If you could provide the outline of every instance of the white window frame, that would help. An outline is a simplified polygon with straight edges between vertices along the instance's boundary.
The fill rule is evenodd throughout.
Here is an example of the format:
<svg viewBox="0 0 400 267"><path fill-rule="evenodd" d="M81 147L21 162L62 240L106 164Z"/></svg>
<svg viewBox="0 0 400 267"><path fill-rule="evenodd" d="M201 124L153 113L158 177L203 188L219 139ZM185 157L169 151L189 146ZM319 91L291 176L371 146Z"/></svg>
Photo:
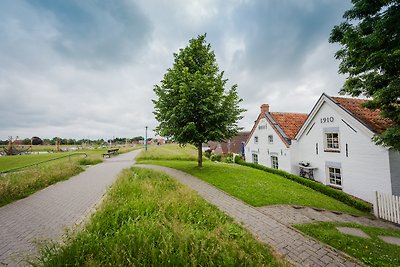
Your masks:
<svg viewBox="0 0 400 267"><path fill-rule="evenodd" d="M328 152L340 152L340 136L339 132L325 132L324 135L324 141L325 151ZM333 136L336 135L337 135L337 137Z"/></svg>
<svg viewBox="0 0 400 267"><path fill-rule="evenodd" d="M269 144L273 144L273 135L268 135L268 142Z"/></svg>
<svg viewBox="0 0 400 267"><path fill-rule="evenodd" d="M329 185L334 187L341 188L342 188L343 184L343 176L342 169L337 167L329 166L327 166L327 177Z"/></svg>
<svg viewBox="0 0 400 267"><path fill-rule="evenodd" d="M253 153L252 156L252 163L257 164L258 164L258 154Z"/></svg>
<svg viewBox="0 0 400 267"><path fill-rule="evenodd" d="M271 158L271 167L274 169L279 169L279 161L278 156L274 155L272 155Z"/></svg>
<svg viewBox="0 0 400 267"><path fill-rule="evenodd" d="M254 136L254 144L258 144L258 136Z"/></svg>

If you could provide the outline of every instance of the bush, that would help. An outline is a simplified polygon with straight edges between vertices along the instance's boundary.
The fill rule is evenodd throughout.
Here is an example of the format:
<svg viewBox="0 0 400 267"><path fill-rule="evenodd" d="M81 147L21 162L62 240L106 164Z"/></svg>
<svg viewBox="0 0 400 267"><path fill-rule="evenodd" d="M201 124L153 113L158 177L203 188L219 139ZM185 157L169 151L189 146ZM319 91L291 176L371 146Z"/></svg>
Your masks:
<svg viewBox="0 0 400 267"><path fill-rule="evenodd" d="M212 151L210 149L206 149L208 150L204 151L203 155L207 158L210 159Z"/></svg>
<svg viewBox="0 0 400 267"><path fill-rule="evenodd" d="M229 163L234 163L233 154L234 153L229 153L225 156L224 161L224 162Z"/></svg>
<svg viewBox="0 0 400 267"><path fill-rule="evenodd" d="M220 154L211 154L210 159L212 161L216 161L220 162L222 157Z"/></svg>
<svg viewBox="0 0 400 267"><path fill-rule="evenodd" d="M305 178L280 170L269 168L262 165L251 163L246 162L240 159L235 158L235 162L241 165L246 166L264 171L275 174L294 181L310 188L321 193L338 200L344 203L361 211L367 212L371 212L372 207L371 204L356 198L341 191Z"/></svg>

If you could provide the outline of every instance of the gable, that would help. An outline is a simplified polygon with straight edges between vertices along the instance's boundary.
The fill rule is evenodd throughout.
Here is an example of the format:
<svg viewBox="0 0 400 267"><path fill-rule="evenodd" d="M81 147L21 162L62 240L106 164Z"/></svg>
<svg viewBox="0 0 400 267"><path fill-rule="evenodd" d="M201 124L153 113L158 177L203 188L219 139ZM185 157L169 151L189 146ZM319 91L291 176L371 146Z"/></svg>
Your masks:
<svg viewBox="0 0 400 267"><path fill-rule="evenodd" d="M364 123L354 114L345 108L341 105L339 105L336 101L325 94L322 94L310 113L307 119L300 129L298 133L296 134L295 139L299 140L305 133L307 134L312 128L316 122L316 118L319 116L321 108L325 105L328 105L331 110L341 117L342 122L349 127L353 129L355 127L365 134L370 138L376 133ZM325 118L320 118L322 123L324 123L323 119L330 120L332 116L328 116Z"/></svg>
<svg viewBox="0 0 400 267"><path fill-rule="evenodd" d="M264 113L260 113L253 127L245 144L247 146L250 140L254 139L254 134L257 129L260 130L266 129L265 127L273 129L273 130L278 136L284 144L288 149L290 145L290 141L284 133L272 118L268 111Z"/></svg>

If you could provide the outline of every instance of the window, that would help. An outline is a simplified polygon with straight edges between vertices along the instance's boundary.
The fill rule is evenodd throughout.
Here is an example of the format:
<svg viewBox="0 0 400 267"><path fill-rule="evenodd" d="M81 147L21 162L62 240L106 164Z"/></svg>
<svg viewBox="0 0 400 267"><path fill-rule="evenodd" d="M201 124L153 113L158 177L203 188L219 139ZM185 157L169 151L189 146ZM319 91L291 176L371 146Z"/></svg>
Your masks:
<svg viewBox="0 0 400 267"><path fill-rule="evenodd" d="M325 133L326 150L329 151L339 151L339 133Z"/></svg>
<svg viewBox="0 0 400 267"><path fill-rule="evenodd" d="M254 139L254 143L257 144L258 142L258 136L255 136Z"/></svg>
<svg viewBox="0 0 400 267"><path fill-rule="evenodd" d="M252 161L254 164L258 164L258 155L256 154L252 154Z"/></svg>
<svg viewBox="0 0 400 267"><path fill-rule="evenodd" d="M258 128L260 130L267 129L267 125L259 125Z"/></svg>
<svg viewBox="0 0 400 267"><path fill-rule="evenodd" d="M342 185L341 169L340 168L328 167L328 169L329 181L330 185L337 186L341 187Z"/></svg>
<svg viewBox="0 0 400 267"><path fill-rule="evenodd" d="M272 168L277 169L278 169L279 165L278 164L278 157L276 156L271 156L271 164Z"/></svg>
<svg viewBox="0 0 400 267"><path fill-rule="evenodd" d="M273 142L273 135L269 135L268 137L268 141L271 145Z"/></svg>

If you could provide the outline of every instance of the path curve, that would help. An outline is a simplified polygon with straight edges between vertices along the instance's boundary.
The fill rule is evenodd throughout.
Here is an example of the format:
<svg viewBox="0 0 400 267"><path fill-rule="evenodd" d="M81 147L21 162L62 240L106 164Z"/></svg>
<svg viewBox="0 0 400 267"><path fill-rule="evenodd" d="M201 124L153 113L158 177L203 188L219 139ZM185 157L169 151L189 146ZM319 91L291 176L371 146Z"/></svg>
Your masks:
<svg viewBox="0 0 400 267"><path fill-rule="evenodd" d="M286 259L296 266L363 266L360 262L342 253L311 238L305 236L289 226L287 226L265 213L235 198L207 183L195 177L181 171L163 166L149 165L135 165L135 167L150 168L156 170L162 171L174 177L179 181L197 191L202 197L239 222L261 241L271 246L280 254L286 257Z"/></svg>
<svg viewBox="0 0 400 267"><path fill-rule="evenodd" d="M27 264L26 260L32 260L38 252L37 243L50 240L60 241L66 229L72 229L79 224L91 214L106 192L109 187L116 179L121 170L134 165L134 159L141 150L137 150L107 159L103 163L92 166L83 172L65 181L61 181L33 194L33 195L2 207L0 207L0 266L19 266Z"/></svg>

